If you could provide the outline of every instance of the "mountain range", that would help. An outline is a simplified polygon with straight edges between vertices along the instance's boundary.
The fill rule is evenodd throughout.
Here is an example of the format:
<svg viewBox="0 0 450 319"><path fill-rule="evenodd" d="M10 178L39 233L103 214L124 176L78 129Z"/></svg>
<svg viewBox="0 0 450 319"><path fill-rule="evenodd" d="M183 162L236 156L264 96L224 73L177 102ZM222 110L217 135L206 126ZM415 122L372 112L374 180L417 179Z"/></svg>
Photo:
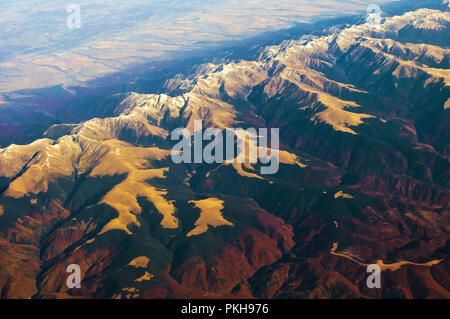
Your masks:
<svg viewBox="0 0 450 319"><path fill-rule="evenodd" d="M442 9L420 9L386 17L379 26L362 21L328 26L276 44L258 47L255 52L241 59L218 59L184 68L163 82L161 92L124 92L105 97L96 103L90 119L50 125L42 136L28 145L12 144L0 150L0 293L2 298L336 298L450 298L450 137L450 30L450 11ZM195 120L202 120L205 128L280 128L280 169L276 175L261 175L257 164L175 164L171 159L170 132L180 127L193 131ZM81 289L68 289L66 266L80 264L83 276ZM366 286L367 267L376 263L382 270L382 288L373 290Z"/></svg>

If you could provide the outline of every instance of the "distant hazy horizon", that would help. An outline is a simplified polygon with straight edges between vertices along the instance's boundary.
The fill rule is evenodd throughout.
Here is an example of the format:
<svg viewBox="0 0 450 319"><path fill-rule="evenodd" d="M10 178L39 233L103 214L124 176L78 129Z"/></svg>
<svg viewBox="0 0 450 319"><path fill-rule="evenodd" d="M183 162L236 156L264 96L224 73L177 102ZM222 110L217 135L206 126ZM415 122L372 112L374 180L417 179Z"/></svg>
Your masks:
<svg viewBox="0 0 450 319"><path fill-rule="evenodd" d="M289 27L301 22L310 22L319 19L362 12L372 3L381 4L391 1L386 0L366 1L334 1L294 0L282 1L252 0L247 2L218 0L211 1L201 0L154 0L148 1L140 0L120 1L80 0L64 1L20 0L13 3L0 3L0 28L2 32L0 36L0 93L10 92L22 89L38 88L62 84L68 86L82 83L97 77L120 71L128 67L151 61L152 59L170 56L172 52L204 47L220 41L238 40L264 32ZM67 20L70 15L66 10L71 3L81 7L81 28L72 30L67 27Z"/></svg>

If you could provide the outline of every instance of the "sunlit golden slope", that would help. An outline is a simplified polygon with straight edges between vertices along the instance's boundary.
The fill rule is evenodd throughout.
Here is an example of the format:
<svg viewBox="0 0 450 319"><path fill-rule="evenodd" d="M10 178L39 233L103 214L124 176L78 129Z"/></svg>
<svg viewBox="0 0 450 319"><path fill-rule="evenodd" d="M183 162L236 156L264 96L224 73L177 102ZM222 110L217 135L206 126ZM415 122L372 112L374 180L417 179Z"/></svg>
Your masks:
<svg viewBox="0 0 450 319"><path fill-rule="evenodd" d="M173 215L175 209L171 202L165 200L166 191L149 185L148 181L154 178L165 178L164 174L169 168L151 169L151 161L159 161L170 155L171 150L163 150L156 148L140 148L116 139L106 139L111 136L107 133L101 134L92 134L91 138L88 130L80 129L77 134L64 136L56 141L45 140L23 147L11 147L7 154L21 154L18 158L25 158L35 152L36 156L26 165L24 173L10 184L4 195L9 197L18 198L37 194L47 191L49 183L56 182L58 178L72 178L75 173L83 173L90 171L88 176L97 177L103 176L126 175L126 179L111 190L100 202L115 208L119 214L118 218L113 220L105 226L101 233L114 229L120 229L130 234L127 226L131 224L139 225L135 217L141 210L137 202L137 197L143 196L153 203L158 211L163 215L162 226L166 228L178 228L178 221ZM87 127L99 133L102 126L95 126L99 123L105 123L96 119L82 124L82 128Z"/></svg>
<svg viewBox="0 0 450 319"><path fill-rule="evenodd" d="M211 226L215 228L221 226L234 226L232 223L224 219L222 215L222 211L224 207L224 202L216 198L208 198L208 199L197 201L191 201L191 203L201 210L200 217L195 224L195 228L187 234L187 238L188 237L199 235L207 231L209 226Z"/></svg>

